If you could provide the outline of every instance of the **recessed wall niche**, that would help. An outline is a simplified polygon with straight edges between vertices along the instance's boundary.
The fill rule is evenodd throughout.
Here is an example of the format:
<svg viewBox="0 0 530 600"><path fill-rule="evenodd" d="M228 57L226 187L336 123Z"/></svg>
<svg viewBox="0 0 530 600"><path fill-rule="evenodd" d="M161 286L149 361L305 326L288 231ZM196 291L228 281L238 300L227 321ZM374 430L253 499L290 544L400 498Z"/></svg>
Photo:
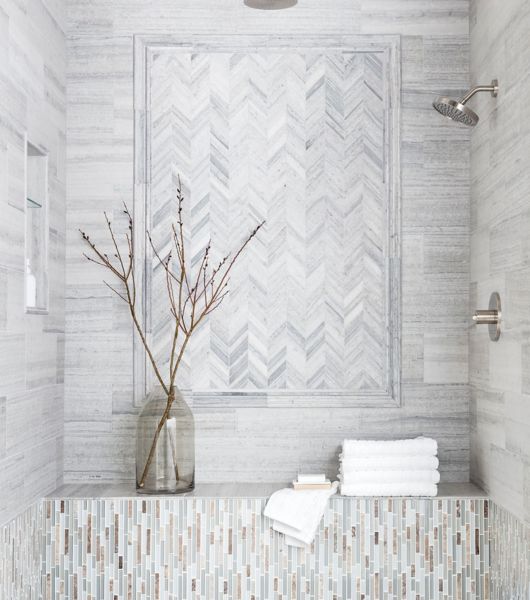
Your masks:
<svg viewBox="0 0 530 600"><path fill-rule="evenodd" d="M48 155L26 140L26 167L25 222L25 309L27 313L46 313L48 309L48 189L47 175Z"/></svg>

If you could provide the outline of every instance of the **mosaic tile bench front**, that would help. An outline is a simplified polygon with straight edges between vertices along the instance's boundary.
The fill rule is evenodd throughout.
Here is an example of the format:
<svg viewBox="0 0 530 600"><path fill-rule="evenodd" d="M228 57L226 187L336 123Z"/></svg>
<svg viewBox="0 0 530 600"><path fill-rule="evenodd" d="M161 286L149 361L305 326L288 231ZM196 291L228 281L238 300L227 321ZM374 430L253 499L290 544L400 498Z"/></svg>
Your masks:
<svg viewBox="0 0 530 600"><path fill-rule="evenodd" d="M242 600L455 599L468 600L494 597L490 588L489 500L444 498L426 499L366 499L337 497L331 500L313 545L308 550L287 547L262 515L265 498L165 498L147 499L137 498L47 499L4 528L0 544L1 598L41 598L57 600L218 600Z"/></svg>

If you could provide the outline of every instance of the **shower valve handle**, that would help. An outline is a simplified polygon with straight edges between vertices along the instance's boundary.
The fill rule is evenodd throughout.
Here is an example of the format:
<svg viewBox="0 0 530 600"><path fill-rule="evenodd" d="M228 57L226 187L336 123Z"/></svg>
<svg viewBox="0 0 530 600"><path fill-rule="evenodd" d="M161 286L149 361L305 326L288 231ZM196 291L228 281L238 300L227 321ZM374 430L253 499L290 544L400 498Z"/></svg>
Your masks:
<svg viewBox="0 0 530 600"><path fill-rule="evenodd" d="M472 317L476 324L497 324L499 320L499 314L497 310L477 310Z"/></svg>
<svg viewBox="0 0 530 600"><path fill-rule="evenodd" d="M501 331L500 327L501 319L501 303L499 294L497 292L493 292L490 297L489 308L485 310L476 310L472 318L476 325L488 325L489 336L492 341L496 341L499 339Z"/></svg>

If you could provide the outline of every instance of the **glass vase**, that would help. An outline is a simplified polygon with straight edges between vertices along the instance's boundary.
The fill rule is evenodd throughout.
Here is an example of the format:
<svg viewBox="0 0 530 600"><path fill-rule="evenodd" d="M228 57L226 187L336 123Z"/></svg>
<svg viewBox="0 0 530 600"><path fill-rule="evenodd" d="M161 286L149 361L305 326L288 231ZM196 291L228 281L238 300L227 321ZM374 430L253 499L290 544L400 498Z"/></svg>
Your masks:
<svg viewBox="0 0 530 600"><path fill-rule="evenodd" d="M136 460L136 485L138 493L151 494L176 494L189 492L194 489L195 457L195 436L193 415L179 390L175 386L168 394L158 385L147 397L146 402L139 416L137 431Z"/></svg>

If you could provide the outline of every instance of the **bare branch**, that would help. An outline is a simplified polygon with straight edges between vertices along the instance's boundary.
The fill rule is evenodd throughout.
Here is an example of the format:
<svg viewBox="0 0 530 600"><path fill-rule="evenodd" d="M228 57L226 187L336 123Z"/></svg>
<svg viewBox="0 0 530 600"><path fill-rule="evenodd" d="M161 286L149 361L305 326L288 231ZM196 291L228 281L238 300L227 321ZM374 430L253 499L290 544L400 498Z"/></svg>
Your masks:
<svg viewBox="0 0 530 600"><path fill-rule="evenodd" d="M126 272L120 251L117 244L116 238L109 219L106 212L104 212L104 215L111 238L116 252L115 256L118 258L122 271L124 279L126 277Z"/></svg>
<svg viewBox="0 0 530 600"><path fill-rule="evenodd" d="M123 301L128 305L132 321L157 378L167 396L167 404L154 435L153 441L139 485L143 487L154 453L160 433L170 414L170 410L175 398L173 387L186 348L194 332L204 319L221 305L229 292L228 287L231 270L242 253L264 224L264 222L257 225L235 253L224 256L214 268L210 270L211 239L206 246L194 277L187 263L183 219L183 197L181 181L179 176L177 189L178 211L177 223L171 226L172 243L175 249L176 259L175 267L179 271L178 275L174 272L173 254L171 250L164 259L153 242L149 231L145 231L152 250L159 263L164 270L170 312L174 320L169 365L169 372L167 381L163 376L151 350L150 345L136 310L136 286L134 244L134 222L130 212L124 202L124 213L128 220L128 230L124 235L127 252L122 251L108 215L104 213L106 225L114 250L114 257L117 261L117 266L107 254L99 250L86 233L80 230L83 239L90 248L95 258L84 253L87 260L108 269L116 279L123 284L123 292L117 289L104 280L104 284Z"/></svg>
<svg viewBox="0 0 530 600"><path fill-rule="evenodd" d="M124 296L113 287L105 281L102 282L113 292L118 296L125 302L127 303L128 301L126 297Z"/></svg>
<svg viewBox="0 0 530 600"><path fill-rule="evenodd" d="M95 244L92 242L87 234L81 230L79 230L83 238L103 264L102 266L104 266L110 270L116 276L121 279L123 279L123 275L114 267L107 255L99 251Z"/></svg>

